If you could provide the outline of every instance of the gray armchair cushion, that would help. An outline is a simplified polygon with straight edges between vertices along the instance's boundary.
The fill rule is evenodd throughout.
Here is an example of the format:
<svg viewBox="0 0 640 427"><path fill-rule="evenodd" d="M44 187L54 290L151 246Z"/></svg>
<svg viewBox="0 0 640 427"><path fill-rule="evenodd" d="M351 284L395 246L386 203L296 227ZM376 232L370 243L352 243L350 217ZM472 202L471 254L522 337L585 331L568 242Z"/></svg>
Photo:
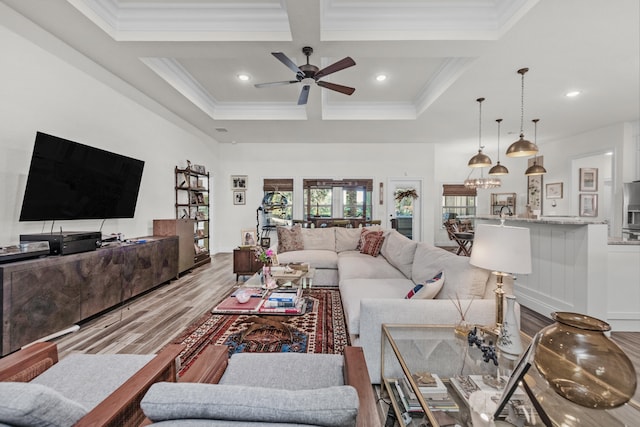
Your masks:
<svg viewBox="0 0 640 427"><path fill-rule="evenodd" d="M291 390L319 389L333 386L344 385L344 356L335 354L280 353L235 353L231 357L219 384L230 385L241 385L255 387L264 387Z"/></svg>
<svg viewBox="0 0 640 427"><path fill-rule="evenodd" d="M188 419L206 419L271 423L295 423L330 427L339 426L355 426L359 403L356 389L350 386L339 386L308 390L288 390L230 385L193 383L161 383L153 384L140 403L141 407L146 416L153 421Z"/></svg>
<svg viewBox="0 0 640 427"><path fill-rule="evenodd" d="M85 408L54 390L46 386L30 383L8 382L0 382L0 423L16 426L41 427L49 426L54 427L68 427L73 425L88 412Z"/></svg>
<svg viewBox="0 0 640 427"><path fill-rule="evenodd" d="M66 357L33 379L31 383L47 386L59 392L66 397L90 410L94 408L156 356L152 354L71 354Z"/></svg>

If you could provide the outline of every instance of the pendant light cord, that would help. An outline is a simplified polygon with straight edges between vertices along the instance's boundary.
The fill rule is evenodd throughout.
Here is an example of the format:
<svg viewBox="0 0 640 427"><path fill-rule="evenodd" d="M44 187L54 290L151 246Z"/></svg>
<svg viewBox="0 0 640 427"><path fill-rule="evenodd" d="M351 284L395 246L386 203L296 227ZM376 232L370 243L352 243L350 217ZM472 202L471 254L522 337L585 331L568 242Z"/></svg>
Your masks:
<svg viewBox="0 0 640 427"><path fill-rule="evenodd" d="M484 148L481 143L482 127L482 102L486 99L484 98L478 98L477 100L479 104L479 127L478 125L479 133L479 149L480 151Z"/></svg>

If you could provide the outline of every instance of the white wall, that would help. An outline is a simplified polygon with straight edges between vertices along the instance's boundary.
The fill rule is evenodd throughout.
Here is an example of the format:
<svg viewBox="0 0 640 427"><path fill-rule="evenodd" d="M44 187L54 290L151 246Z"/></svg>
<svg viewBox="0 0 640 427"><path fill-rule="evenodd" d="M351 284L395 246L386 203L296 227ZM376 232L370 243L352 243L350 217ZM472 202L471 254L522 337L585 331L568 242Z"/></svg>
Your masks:
<svg viewBox="0 0 640 427"><path fill-rule="evenodd" d="M386 221L386 194L383 200L384 204L379 204L379 183L383 182L386 190L388 178L405 176L423 180L423 193L419 198L423 213L423 232L420 240L433 241L432 231L434 227L433 204L441 202L434 192L433 174L434 168L434 146L427 144L410 144L399 142L391 142L387 144L336 144L332 143L314 144L221 144L220 149L221 164L216 182L216 190L218 197L218 218L223 222L219 224L218 235L221 250L230 251L240 243L240 229L256 228L256 210L260 205L263 193L262 182L263 178L280 178L285 177L294 179L294 218L299 219L303 218L302 205L302 179L307 178L365 178L374 180L373 203L373 219L380 219L389 227ZM247 205L232 205L230 175L248 175Z"/></svg>
<svg viewBox="0 0 640 427"><path fill-rule="evenodd" d="M153 218L175 218L174 167L180 165L185 166L186 158L215 170L217 143L190 128L186 123L181 127L134 101L75 67L53 55L9 29L18 26L29 29L29 22L3 8L0 20L0 67L2 78L0 89L0 115L2 122L0 129L0 195L3 202L0 206L0 246L17 244L21 233L49 231L52 222L18 222L36 132L40 131L146 161L134 219L106 220L102 233L122 232L127 237L145 236L151 234ZM54 228L72 231L98 231L102 221L57 221ZM78 53L64 46L57 46L70 58ZM11 24L5 27L3 19ZM38 37L47 38L41 32Z"/></svg>

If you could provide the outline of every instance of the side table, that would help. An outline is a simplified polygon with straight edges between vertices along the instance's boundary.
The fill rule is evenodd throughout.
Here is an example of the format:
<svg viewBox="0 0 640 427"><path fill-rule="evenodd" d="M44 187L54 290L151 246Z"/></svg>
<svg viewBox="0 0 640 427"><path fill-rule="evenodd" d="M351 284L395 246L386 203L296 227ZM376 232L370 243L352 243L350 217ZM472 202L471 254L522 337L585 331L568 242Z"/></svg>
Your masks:
<svg viewBox="0 0 640 427"><path fill-rule="evenodd" d="M252 276L262 268L263 263L256 259L254 249L252 246L247 248L237 248L233 250L233 273L236 274L236 281L238 281L240 275L245 276Z"/></svg>

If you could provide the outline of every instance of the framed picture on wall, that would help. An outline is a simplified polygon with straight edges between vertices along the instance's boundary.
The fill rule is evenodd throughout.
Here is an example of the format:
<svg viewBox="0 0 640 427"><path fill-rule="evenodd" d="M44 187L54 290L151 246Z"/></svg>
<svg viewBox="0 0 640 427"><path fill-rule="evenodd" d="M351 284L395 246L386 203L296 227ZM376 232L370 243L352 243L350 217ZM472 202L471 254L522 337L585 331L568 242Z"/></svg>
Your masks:
<svg viewBox="0 0 640 427"><path fill-rule="evenodd" d="M562 199L563 197L563 184L564 183L561 182L557 183L552 183L546 184L545 190L547 199Z"/></svg>
<svg viewBox="0 0 640 427"><path fill-rule="evenodd" d="M580 168L579 173L579 191L597 191L598 177L598 168Z"/></svg>
<svg viewBox="0 0 640 427"><path fill-rule="evenodd" d="M232 190L247 190L248 179L247 175L231 175L231 184Z"/></svg>
<svg viewBox="0 0 640 427"><path fill-rule="evenodd" d="M527 197L527 203L531 210L538 210L541 214L542 208L542 197L543 179L542 175L533 175L527 177L528 186Z"/></svg>
<svg viewBox="0 0 640 427"><path fill-rule="evenodd" d="M597 194L580 194L579 207L579 215L585 217L598 217Z"/></svg>
<svg viewBox="0 0 640 427"><path fill-rule="evenodd" d="M245 205L246 203L245 191L233 191L233 204L236 205Z"/></svg>

